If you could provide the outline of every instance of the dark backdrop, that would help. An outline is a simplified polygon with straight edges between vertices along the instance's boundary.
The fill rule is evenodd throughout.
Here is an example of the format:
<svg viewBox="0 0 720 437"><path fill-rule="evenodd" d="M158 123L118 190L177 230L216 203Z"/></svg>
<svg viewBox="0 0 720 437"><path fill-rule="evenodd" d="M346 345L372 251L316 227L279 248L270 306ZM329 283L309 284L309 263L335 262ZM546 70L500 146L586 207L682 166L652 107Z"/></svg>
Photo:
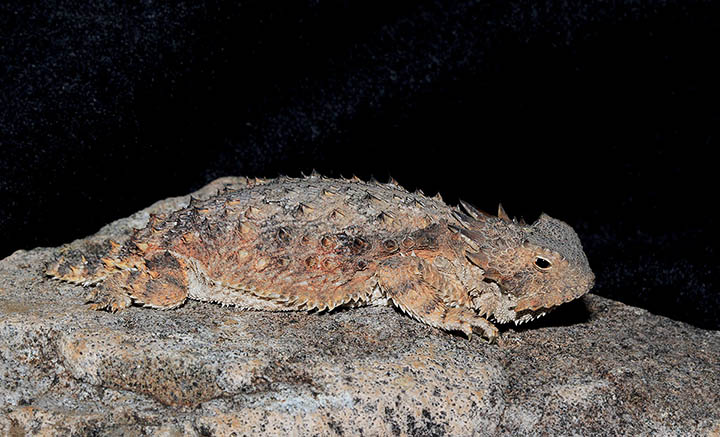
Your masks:
<svg viewBox="0 0 720 437"><path fill-rule="evenodd" d="M717 159L705 151L717 147L720 106L718 78L719 5L709 1L430 1L420 0L185 2L78 0L74 2L4 2L0 7L0 257L37 246L56 246L88 234L161 198L187 193L222 175L297 176L314 168L328 176L393 177L408 188L440 193L452 204L460 197L490 211L501 201L510 213L533 221L542 210L577 228L598 278L595 292L703 327L719 328L720 295L714 243Z"/></svg>

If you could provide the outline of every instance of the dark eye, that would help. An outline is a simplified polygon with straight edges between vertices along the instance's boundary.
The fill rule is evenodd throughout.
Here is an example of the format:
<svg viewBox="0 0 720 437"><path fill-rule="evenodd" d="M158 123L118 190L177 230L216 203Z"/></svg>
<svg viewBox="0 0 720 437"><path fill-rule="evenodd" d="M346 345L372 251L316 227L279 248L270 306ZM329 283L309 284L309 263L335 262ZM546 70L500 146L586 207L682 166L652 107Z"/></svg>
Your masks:
<svg viewBox="0 0 720 437"><path fill-rule="evenodd" d="M534 262L535 266L541 270L548 270L551 266L552 265L550 261L542 257L538 256L537 255Z"/></svg>

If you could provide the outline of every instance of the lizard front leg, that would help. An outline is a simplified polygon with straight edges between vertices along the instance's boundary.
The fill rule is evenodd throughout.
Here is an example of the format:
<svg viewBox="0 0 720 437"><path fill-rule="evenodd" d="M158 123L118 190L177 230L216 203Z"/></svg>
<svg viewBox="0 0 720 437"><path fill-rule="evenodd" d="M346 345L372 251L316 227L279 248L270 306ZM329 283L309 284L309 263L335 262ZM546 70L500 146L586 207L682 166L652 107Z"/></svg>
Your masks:
<svg viewBox="0 0 720 437"><path fill-rule="evenodd" d="M497 338L498 330L491 322L475 313L472 309L461 306L451 306L447 299L449 290L437 289L438 281L432 279L440 276L431 264L419 257L405 256L398 256L388 259L380 264L377 272L378 284L394 305L418 320L431 326L448 331L460 331L470 338L474 328L478 328L491 342Z"/></svg>

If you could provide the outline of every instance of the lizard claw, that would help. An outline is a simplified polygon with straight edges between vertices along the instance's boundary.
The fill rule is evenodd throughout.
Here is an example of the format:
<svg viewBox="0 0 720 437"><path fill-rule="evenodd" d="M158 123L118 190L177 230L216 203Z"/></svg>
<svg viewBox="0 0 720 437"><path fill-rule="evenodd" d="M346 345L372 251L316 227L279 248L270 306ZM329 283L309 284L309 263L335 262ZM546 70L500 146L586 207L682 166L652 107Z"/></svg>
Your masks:
<svg viewBox="0 0 720 437"><path fill-rule="evenodd" d="M95 287L87 294L85 303L89 303L88 308L91 310L106 310L112 312L117 312L131 305L132 299L127 294L115 292L99 287Z"/></svg>

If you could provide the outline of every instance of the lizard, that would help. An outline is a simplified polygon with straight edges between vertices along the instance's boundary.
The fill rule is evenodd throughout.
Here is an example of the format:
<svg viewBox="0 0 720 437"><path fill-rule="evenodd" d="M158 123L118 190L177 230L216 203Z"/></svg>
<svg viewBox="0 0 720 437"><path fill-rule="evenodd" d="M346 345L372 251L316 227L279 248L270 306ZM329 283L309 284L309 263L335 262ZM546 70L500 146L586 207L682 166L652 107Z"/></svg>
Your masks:
<svg viewBox="0 0 720 437"><path fill-rule="evenodd" d="M511 218L500 204L497 215L488 214L461 200L459 206L449 207L439 194L431 198L420 191L409 192L393 180L386 182L326 178L315 174L298 178L248 179L247 186L221 190L206 200L192 199L187 207L166 214L152 215L146 227L135 230L124 244L109 240L84 251L74 250L62 251L44 270L49 277L88 287L87 303L92 310L120 311L134 304L168 310L182 305L188 298L253 310L278 311L330 311L339 307L356 307L366 305L391 305L420 322L442 330L461 332L469 338L474 330L492 342L499 336L496 325L513 322L519 325L544 315L558 305L581 297L593 287L595 278L576 232L566 223L543 214L532 224Z"/></svg>

